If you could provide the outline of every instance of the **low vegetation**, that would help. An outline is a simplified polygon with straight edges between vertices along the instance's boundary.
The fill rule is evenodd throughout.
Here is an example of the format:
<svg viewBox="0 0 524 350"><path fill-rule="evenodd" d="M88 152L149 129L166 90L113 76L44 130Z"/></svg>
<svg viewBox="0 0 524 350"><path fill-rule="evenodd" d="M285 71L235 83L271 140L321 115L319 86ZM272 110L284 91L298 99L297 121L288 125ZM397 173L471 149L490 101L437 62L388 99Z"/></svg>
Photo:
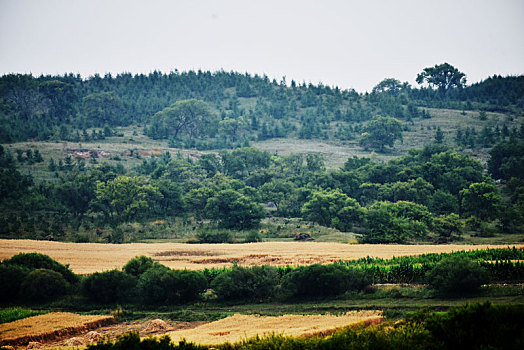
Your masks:
<svg viewBox="0 0 524 350"><path fill-rule="evenodd" d="M21 282L9 279L11 269L0 268L0 276L11 293L4 298L3 302L18 302L41 303L62 298L64 294L86 297L85 301L97 304L113 304L140 303L152 305L177 305L200 301L218 300L223 301L279 301L333 297L347 293L363 291L378 283L428 284L438 296L453 297L459 295L474 295L483 284L498 283L522 283L524 279L524 250L513 248L424 255L413 257L400 257L387 260L369 258L326 265L318 264L294 267L282 267L262 266L244 267L235 265L231 268L207 269L196 271L170 269L146 257L136 257L126 264L123 269L99 272L79 278L76 283L69 285L61 274L51 270L34 268L27 271L27 277ZM0 267L19 267L24 265L24 258L35 259L35 253L16 256L1 263ZM16 260L20 265L11 262Z"/></svg>
<svg viewBox="0 0 524 350"><path fill-rule="evenodd" d="M45 313L45 311L35 310L28 309L20 307L13 307L0 310L0 323L6 323L33 316L38 315Z"/></svg>
<svg viewBox="0 0 524 350"><path fill-rule="evenodd" d="M426 312L416 314L403 321L397 322L387 322L374 326L359 325L347 327L326 335L320 335L308 337L297 337L275 334L262 337L258 336L232 343L215 344L213 348L220 349L335 349L345 348L352 349L421 349L480 348L487 347L495 349L519 349L524 343L522 328L524 324L524 311L521 306L494 306L488 303L457 307L443 313ZM132 347L142 349L207 349L208 347L183 340L174 344L169 337L140 339L136 332L121 336L117 341L89 345L88 349L98 350L128 348Z"/></svg>

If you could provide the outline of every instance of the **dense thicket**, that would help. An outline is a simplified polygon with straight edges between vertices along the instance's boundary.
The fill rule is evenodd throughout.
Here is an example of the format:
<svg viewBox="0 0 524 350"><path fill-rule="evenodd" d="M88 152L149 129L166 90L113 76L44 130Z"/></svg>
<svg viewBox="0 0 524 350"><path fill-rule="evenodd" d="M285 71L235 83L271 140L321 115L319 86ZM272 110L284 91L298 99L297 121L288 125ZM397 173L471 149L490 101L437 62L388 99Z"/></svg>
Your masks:
<svg viewBox="0 0 524 350"><path fill-rule="evenodd" d="M58 298L70 292L72 287L78 284L80 278L71 271L67 265L63 265L46 255L35 253L20 253L8 259L6 259L0 262L0 283L2 286L0 294L1 298L4 303L8 303L18 299L32 303L44 302Z"/></svg>

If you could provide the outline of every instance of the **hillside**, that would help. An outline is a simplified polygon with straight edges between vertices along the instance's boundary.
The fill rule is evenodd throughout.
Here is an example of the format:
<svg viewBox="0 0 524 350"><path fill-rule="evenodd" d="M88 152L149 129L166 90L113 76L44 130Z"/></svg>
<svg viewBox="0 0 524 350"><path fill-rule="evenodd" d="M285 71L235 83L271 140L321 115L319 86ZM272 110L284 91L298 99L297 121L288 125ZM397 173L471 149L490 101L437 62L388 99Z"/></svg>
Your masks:
<svg viewBox="0 0 524 350"><path fill-rule="evenodd" d="M381 82L368 94L320 85L270 80L264 76L234 73L198 71L95 77L11 75L0 77L1 204L0 235L5 238L28 238L99 242L126 242L161 238L207 242L289 239L302 230L320 239L359 240L370 242L426 242L462 240L465 233L488 238L499 234L500 242L520 240L522 229L522 173L524 126L522 91L524 77L493 77L474 85L449 89L415 88L391 78ZM492 197L479 207L473 204L488 193ZM507 185L495 185L494 180L508 181ZM380 224L373 215L389 220Z"/></svg>

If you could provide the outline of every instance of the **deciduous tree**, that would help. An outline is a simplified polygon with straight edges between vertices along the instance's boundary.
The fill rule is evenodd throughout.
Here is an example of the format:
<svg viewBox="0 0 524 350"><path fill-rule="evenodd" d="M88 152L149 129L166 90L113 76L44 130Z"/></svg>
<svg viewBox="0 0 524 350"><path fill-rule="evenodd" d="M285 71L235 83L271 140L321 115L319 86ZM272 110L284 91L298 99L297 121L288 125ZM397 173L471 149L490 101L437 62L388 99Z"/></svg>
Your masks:
<svg viewBox="0 0 524 350"><path fill-rule="evenodd" d="M421 85L423 82L427 82L429 85L437 87L439 90L444 92L452 88L463 87L466 83L466 75L448 63L444 63L431 67L424 68L422 72L417 75L416 82Z"/></svg>
<svg viewBox="0 0 524 350"><path fill-rule="evenodd" d="M361 135L360 144L367 149L373 148L383 152L385 145L393 147L395 140L402 140L402 125L396 118L377 116L363 127L363 134Z"/></svg>

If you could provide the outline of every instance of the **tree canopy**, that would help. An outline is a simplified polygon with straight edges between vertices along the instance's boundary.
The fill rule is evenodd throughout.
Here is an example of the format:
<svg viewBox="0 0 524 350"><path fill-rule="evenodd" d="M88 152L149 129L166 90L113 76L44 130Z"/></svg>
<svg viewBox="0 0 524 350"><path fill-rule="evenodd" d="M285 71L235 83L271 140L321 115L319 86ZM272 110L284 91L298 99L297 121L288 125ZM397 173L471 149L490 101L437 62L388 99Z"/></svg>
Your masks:
<svg viewBox="0 0 524 350"><path fill-rule="evenodd" d="M373 148L383 152L385 146L393 147L396 140L402 140L402 127L400 122L396 118L379 116L374 118L364 126L362 135L361 136L360 144L366 148Z"/></svg>
<svg viewBox="0 0 524 350"><path fill-rule="evenodd" d="M426 81L430 86L434 86L442 91L446 91L452 88L458 88L463 87L466 83L466 75L448 63L441 63L443 64L438 64L433 67L424 68L422 72L417 75L416 81L419 85Z"/></svg>

